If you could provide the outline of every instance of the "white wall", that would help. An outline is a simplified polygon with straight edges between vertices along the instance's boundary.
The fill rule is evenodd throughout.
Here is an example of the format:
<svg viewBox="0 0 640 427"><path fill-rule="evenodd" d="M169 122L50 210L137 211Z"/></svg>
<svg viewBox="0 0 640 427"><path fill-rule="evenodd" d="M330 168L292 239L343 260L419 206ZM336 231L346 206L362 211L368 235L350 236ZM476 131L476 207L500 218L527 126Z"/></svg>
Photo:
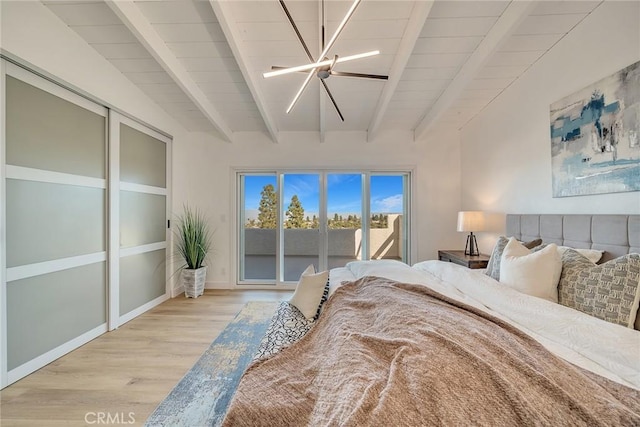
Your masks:
<svg viewBox="0 0 640 427"><path fill-rule="evenodd" d="M549 108L550 104L635 62L640 59L640 2L625 2L611 1L601 5L461 131L462 164L462 184L461 199L463 209L475 209L504 213L616 213L625 214L640 213L640 192L635 192L560 198L552 198L551 170L550 127ZM481 232L479 236L481 250L490 252L494 236L484 236Z"/></svg>
<svg viewBox="0 0 640 427"><path fill-rule="evenodd" d="M417 250L413 257L416 261L436 258L438 249L462 247L465 237L455 231L456 212L460 209L460 146L458 133L431 135L428 141L413 142L413 134L393 132L381 135L373 142L367 143L365 133L351 132L328 133L324 143L320 143L317 133L283 133L280 144L274 144L262 133L241 133L234 135L234 143L224 142L208 134L187 132L72 30L38 1L0 1L2 28L0 42L3 51L16 56L56 78L97 98L173 136L173 212L179 214L185 201L209 213L212 228L216 229L214 262L207 279L209 285L229 286L234 284L232 244L233 185L232 169L239 168L279 167L286 168L415 168L414 211L417 220L412 234Z"/></svg>
<svg viewBox="0 0 640 427"><path fill-rule="evenodd" d="M215 230L215 251L213 264L208 279L208 286L223 287L235 282L234 267L234 254L228 250L233 247L234 231L232 218L234 198L234 170L244 168L298 168L302 169L389 168L411 168L415 170L413 199L415 206L416 226L412 234L417 248L414 260L435 259L438 249L459 247L464 244L464 237L456 232L456 213L460 207L459 184L460 156L458 134L440 135L428 141L413 142L411 133L393 132L382 136L374 142L366 142L366 134L356 132L328 133L325 143L319 142L317 133L283 133L281 143L275 144L259 133L244 133L235 135L233 144L217 141L205 134L190 134L182 144L174 146L174 207L178 213L184 202L196 204L208 214Z"/></svg>
<svg viewBox="0 0 640 427"><path fill-rule="evenodd" d="M111 106L172 136L174 145L179 145L187 133L185 129L132 83L117 69L97 52L39 1L0 1L0 43L3 53L19 59L21 63L37 70L74 89L82 91L106 105Z"/></svg>
<svg viewBox="0 0 640 427"><path fill-rule="evenodd" d="M1 19L0 46L4 52L17 57L22 61L52 76L58 80L87 93L99 100L155 127L177 138L186 132L184 128L149 98L119 71L39 1L4 1L0 1Z"/></svg>

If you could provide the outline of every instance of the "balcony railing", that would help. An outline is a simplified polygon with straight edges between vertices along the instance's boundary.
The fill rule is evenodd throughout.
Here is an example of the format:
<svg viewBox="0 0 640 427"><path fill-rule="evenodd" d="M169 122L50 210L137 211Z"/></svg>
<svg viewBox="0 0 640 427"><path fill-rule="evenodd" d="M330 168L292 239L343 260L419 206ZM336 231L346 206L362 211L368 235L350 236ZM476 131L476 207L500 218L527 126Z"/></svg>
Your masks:
<svg viewBox="0 0 640 427"><path fill-rule="evenodd" d="M276 271L276 252L277 230L273 229L246 228L244 243L244 280L261 279L275 279ZM296 281L301 273L310 263L317 263L320 234L317 229L284 229L284 281ZM402 215L389 214L386 228L370 228L370 259L403 259L403 246ZM362 229L328 229L328 268L343 267L347 262L364 259L362 252Z"/></svg>

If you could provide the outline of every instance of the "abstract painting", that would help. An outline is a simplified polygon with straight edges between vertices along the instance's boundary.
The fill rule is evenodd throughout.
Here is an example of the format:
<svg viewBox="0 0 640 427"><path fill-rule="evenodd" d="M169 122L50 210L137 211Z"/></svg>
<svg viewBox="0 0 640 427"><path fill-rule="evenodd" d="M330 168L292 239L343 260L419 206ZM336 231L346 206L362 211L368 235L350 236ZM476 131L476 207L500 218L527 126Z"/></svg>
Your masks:
<svg viewBox="0 0 640 427"><path fill-rule="evenodd" d="M560 197L634 191L640 191L640 61L629 66L577 92L554 103L550 106L553 197Z"/></svg>

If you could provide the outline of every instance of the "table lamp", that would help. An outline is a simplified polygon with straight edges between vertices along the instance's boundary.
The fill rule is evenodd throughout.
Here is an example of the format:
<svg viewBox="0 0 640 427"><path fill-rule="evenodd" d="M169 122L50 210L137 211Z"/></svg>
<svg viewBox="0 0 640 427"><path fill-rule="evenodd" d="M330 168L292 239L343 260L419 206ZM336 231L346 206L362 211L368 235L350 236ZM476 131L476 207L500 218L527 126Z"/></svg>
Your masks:
<svg viewBox="0 0 640 427"><path fill-rule="evenodd" d="M484 213L480 211L458 211L457 232L469 232L466 243L464 255L476 256L480 255L476 239L474 232L485 230L485 220Z"/></svg>

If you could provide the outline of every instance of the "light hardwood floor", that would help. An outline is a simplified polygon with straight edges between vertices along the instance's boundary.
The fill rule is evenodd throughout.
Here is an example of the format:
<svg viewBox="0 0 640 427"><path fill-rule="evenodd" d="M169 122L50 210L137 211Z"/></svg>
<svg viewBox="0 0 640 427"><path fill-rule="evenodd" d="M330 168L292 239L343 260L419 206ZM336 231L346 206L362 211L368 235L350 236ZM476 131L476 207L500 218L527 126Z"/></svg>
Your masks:
<svg viewBox="0 0 640 427"><path fill-rule="evenodd" d="M248 301L274 301L288 299L292 293L288 291L236 291L206 290L204 295L196 299L187 299L181 296L171 299L115 330L103 335L6 388L0 392L0 423L1 427L16 426L53 426L98 425L98 415L103 412L104 421L109 414L112 420L124 421L123 425L141 425L232 319Z"/></svg>

